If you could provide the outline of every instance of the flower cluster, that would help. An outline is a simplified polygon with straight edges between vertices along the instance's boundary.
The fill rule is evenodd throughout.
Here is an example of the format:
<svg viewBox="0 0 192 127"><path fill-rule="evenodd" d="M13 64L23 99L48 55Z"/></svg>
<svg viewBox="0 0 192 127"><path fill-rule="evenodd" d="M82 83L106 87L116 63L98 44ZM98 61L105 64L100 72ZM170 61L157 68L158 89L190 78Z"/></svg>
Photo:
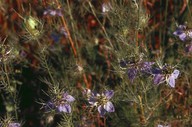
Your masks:
<svg viewBox="0 0 192 127"><path fill-rule="evenodd" d="M112 90L107 90L101 94L97 93L91 92L92 91L88 89L85 93L87 94L87 96L89 104L91 104L92 107L96 107L98 111L102 118L104 116L106 112L114 112L115 110L114 106L110 100L113 96L114 95L114 91Z"/></svg>
<svg viewBox="0 0 192 127"><path fill-rule="evenodd" d="M70 113L71 113L71 108L70 103L74 101L75 101L74 97L70 95L67 93L62 93L62 94L58 96L52 100L48 102L45 106L45 109L50 110L55 110L61 113L61 112Z"/></svg>
<svg viewBox="0 0 192 127"><path fill-rule="evenodd" d="M120 63L120 67L126 69L126 72L130 81L133 82L133 81L136 77L138 73L144 74L148 74L153 76L153 83L156 84L160 84L166 81L169 86L173 88L175 87L175 80L178 78L180 71L176 69L171 73L168 73L170 67L166 66L159 68L152 66L155 65L155 62L130 62L123 60L121 60Z"/></svg>

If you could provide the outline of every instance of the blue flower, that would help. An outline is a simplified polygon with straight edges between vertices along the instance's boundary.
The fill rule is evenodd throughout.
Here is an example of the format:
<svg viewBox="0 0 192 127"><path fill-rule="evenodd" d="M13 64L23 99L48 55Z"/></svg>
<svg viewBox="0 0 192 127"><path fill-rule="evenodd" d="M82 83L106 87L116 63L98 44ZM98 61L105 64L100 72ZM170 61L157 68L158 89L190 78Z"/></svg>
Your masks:
<svg viewBox="0 0 192 127"><path fill-rule="evenodd" d="M164 74L163 72L163 68L160 72L160 70L155 73L154 74L153 83L157 85L162 83L166 81L169 86L173 88L175 87L175 80L177 79L180 72L180 71L176 69L172 72L174 73L168 74Z"/></svg>
<svg viewBox="0 0 192 127"><path fill-rule="evenodd" d="M178 36L181 41L186 41L187 39L187 35L185 31L186 30L186 26L184 25L179 25L177 29L173 34L176 36Z"/></svg>
<svg viewBox="0 0 192 127"><path fill-rule="evenodd" d="M62 96L62 97L59 104L57 105L56 106L59 112L62 112L71 113L71 106L68 104L70 103L74 101L75 101L74 97L73 97L67 93L64 93Z"/></svg>
<svg viewBox="0 0 192 127"><path fill-rule="evenodd" d="M177 29L173 34L177 36L178 36L181 41L189 41L187 42L191 41L189 44L186 44L185 51L188 53L192 52L192 31L191 29L186 29L186 26L184 25L180 25Z"/></svg>
<svg viewBox="0 0 192 127"><path fill-rule="evenodd" d="M47 110L51 110L49 109L53 110L57 110L59 112L71 113L71 108L70 103L76 100L75 99L75 98L67 93L62 93L64 94L59 95L57 98L50 101L46 104L45 109Z"/></svg>
<svg viewBox="0 0 192 127"><path fill-rule="evenodd" d="M62 112L71 113L71 106L70 105L65 103L66 104L61 104L57 107L59 112Z"/></svg>
<svg viewBox="0 0 192 127"><path fill-rule="evenodd" d="M100 115L103 117L104 116L106 112L114 112L115 110L115 109L111 101L109 101L113 96L114 95L114 91L112 90L108 90L106 91L100 95L101 94L92 94L88 100L89 102L92 106L96 106Z"/></svg>

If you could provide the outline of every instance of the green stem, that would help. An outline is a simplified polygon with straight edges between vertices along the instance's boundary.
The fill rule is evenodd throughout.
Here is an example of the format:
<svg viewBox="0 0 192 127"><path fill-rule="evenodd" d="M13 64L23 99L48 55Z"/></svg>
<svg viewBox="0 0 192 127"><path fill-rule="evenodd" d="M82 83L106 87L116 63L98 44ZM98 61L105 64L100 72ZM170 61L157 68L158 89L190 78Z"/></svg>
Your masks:
<svg viewBox="0 0 192 127"><path fill-rule="evenodd" d="M90 1L88 2L90 7L91 7L91 10L96 19L100 25L106 37L106 38L108 41L111 47L114 48L113 44L112 44L110 39L109 38L108 34L107 34L106 30L103 25L97 17L97 16Z"/></svg>
<svg viewBox="0 0 192 127"><path fill-rule="evenodd" d="M47 69L49 76L51 79L53 85L57 85L55 83L55 81L52 75L49 67L44 54L43 55L44 62L45 64L45 68Z"/></svg>
<svg viewBox="0 0 192 127"><path fill-rule="evenodd" d="M9 90L10 91L8 91L11 96L12 99L14 99L14 110L15 118L18 119L17 108L16 94L17 90L16 92L16 84L14 87L15 92L14 90L15 93L11 93L13 92ZM3 65L5 72L6 77L6 81L4 82L8 82L6 84L8 85L8 89L12 88L11 87L10 79L8 73L7 65L5 60L3 58ZM9 116L8 112L7 115Z"/></svg>

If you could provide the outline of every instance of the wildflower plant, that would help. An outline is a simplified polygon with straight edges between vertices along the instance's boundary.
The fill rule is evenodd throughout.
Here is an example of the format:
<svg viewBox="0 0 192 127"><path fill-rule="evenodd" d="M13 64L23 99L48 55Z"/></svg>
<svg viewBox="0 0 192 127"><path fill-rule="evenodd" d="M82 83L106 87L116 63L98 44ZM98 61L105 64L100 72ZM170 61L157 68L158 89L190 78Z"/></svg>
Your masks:
<svg viewBox="0 0 192 127"><path fill-rule="evenodd" d="M176 19L184 13L190 13L189 6L191 6L189 0L180 7L182 2L163 1L155 0L151 1L143 0L106 0L102 1L88 0L68 0L18 1L15 2L11 1L0 1L0 42L0 103L0 115L1 117L0 126L13 127L27 126L28 127L42 127L46 126L57 127L73 127L100 126L104 127L108 126L112 127L143 126L155 126L159 127L164 126L191 126L191 89L191 64L192 36L189 24L176 26L172 19ZM177 21L181 24L185 24L183 22ZM174 13L178 11L178 16Z"/></svg>

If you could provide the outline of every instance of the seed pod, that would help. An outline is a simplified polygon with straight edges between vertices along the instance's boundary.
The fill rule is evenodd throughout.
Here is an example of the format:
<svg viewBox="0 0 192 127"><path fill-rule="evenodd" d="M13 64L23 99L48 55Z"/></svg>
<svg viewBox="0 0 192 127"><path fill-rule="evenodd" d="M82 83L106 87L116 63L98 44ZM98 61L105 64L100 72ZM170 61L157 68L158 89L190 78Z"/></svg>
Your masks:
<svg viewBox="0 0 192 127"><path fill-rule="evenodd" d="M31 16L30 16L26 19L24 19L24 22L25 28L28 33L29 34L34 38L38 38L41 34L42 33L43 25L38 19Z"/></svg>
<svg viewBox="0 0 192 127"><path fill-rule="evenodd" d="M24 23L24 27L26 32L25 33L24 37L25 37L29 40L38 40L40 36L41 34L42 36L43 28L43 23L39 20L37 19L39 18L36 18L30 15L31 16L24 17L22 16L14 10L19 16L19 17L23 19Z"/></svg>

